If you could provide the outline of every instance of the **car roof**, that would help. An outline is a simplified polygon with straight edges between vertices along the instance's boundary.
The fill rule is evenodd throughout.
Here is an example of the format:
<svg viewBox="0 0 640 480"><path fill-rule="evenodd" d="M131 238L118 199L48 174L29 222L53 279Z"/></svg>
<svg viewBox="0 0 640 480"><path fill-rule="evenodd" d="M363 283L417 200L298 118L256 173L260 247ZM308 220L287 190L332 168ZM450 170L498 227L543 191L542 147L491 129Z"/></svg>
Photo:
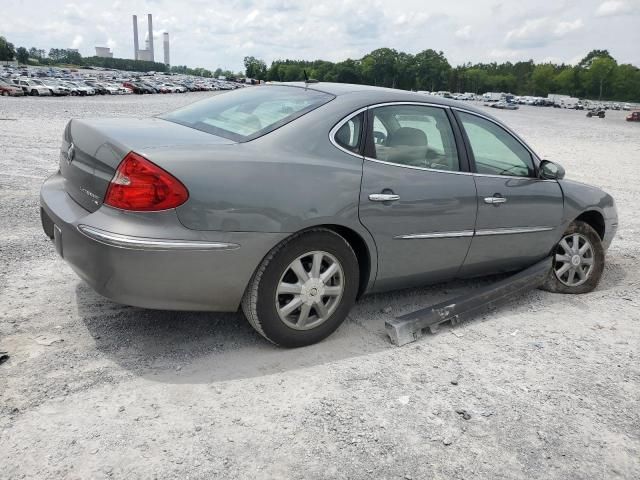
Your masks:
<svg viewBox="0 0 640 480"><path fill-rule="evenodd" d="M338 97L348 95L356 95L365 98L372 103L395 102L417 102L454 107L475 112L490 117L486 112L456 100L416 92L368 85L336 83L324 82L309 83L301 82L276 82L271 85L280 85L311 89L331 94Z"/></svg>

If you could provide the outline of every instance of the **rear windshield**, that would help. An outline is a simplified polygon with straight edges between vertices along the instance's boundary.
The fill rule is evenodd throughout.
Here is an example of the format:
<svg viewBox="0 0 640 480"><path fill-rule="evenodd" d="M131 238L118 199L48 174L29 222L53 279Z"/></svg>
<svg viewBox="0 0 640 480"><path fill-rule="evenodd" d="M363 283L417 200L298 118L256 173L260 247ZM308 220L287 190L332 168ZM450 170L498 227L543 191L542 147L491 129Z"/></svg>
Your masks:
<svg viewBox="0 0 640 480"><path fill-rule="evenodd" d="M218 95L160 116L160 118L202 131L240 142L248 141L270 132L332 100L334 96L323 92L297 87L272 86L249 87Z"/></svg>

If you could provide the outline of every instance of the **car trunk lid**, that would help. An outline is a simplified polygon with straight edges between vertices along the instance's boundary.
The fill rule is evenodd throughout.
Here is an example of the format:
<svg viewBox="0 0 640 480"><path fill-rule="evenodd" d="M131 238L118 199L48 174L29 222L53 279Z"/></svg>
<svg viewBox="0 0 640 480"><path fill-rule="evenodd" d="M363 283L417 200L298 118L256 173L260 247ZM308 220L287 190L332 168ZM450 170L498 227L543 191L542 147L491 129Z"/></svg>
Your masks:
<svg viewBox="0 0 640 480"><path fill-rule="evenodd" d="M233 141L217 136L157 118L146 119L121 119L71 120L66 126L61 147L60 160L60 171L65 180L65 189L72 198L86 209L92 212L100 208L110 182L123 158L131 151L146 155L153 163L153 149L191 145L214 145L233 144Z"/></svg>

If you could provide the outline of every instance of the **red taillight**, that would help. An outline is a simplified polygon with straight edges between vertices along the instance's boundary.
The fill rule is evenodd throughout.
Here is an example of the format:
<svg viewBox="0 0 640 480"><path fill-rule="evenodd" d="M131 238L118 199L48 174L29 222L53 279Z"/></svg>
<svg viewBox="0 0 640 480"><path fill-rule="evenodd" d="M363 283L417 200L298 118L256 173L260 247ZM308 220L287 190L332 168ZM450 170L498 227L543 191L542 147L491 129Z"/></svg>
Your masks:
<svg viewBox="0 0 640 480"><path fill-rule="evenodd" d="M125 210L142 211L156 211L174 208L182 204L187 200L189 195L185 186L178 180L167 172L143 157L131 151L121 162L107 190L104 203L110 206Z"/></svg>

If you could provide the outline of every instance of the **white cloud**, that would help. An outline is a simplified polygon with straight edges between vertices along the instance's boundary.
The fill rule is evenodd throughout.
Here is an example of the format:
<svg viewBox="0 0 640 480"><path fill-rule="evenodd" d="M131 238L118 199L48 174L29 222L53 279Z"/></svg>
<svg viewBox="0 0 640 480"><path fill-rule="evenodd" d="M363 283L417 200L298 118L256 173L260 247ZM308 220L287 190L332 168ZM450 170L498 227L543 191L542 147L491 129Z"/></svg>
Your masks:
<svg viewBox="0 0 640 480"><path fill-rule="evenodd" d="M583 20L579 18L572 22L559 22L554 29L554 33L557 37L561 37L580 29L584 26Z"/></svg>
<svg viewBox="0 0 640 480"><path fill-rule="evenodd" d="M505 37L505 44L509 47L521 48L524 47L535 48L544 46L558 39L573 33L583 28L584 24L581 18L571 21L557 21L548 17L542 17L535 19L527 20L521 27L508 31Z"/></svg>
<svg viewBox="0 0 640 480"><path fill-rule="evenodd" d="M78 49L82 46L83 42L83 38L82 35L75 35L71 44L71 48Z"/></svg>
<svg viewBox="0 0 640 480"><path fill-rule="evenodd" d="M624 15L634 13L640 13L640 2L636 0L625 1L621 0L609 0L601 3L596 11L596 15L602 17L607 16Z"/></svg>
<svg viewBox="0 0 640 480"><path fill-rule="evenodd" d="M456 37L463 40L467 40L471 38L472 29L471 25L465 25L457 30L455 33Z"/></svg>

